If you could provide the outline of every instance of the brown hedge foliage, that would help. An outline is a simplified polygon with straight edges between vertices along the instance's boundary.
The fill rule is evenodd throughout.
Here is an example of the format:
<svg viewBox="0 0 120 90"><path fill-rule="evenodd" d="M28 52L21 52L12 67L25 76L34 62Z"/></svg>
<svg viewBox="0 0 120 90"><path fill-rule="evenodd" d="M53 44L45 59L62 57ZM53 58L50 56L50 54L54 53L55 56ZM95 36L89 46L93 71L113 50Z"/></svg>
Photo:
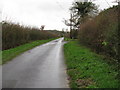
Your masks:
<svg viewBox="0 0 120 90"><path fill-rule="evenodd" d="M118 53L118 48L119 40L118 40L119 38L118 31L120 28L118 25L118 15L120 15L120 12L118 12L120 7L120 6L115 6L113 7L103 11L97 16L91 20L89 20L82 24L79 31L79 40L81 44L82 42L82 44L91 48L97 52L97 53L101 53L101 52L107 55L108 55L113 58L118 59L119 54Z"/></svg>
<svg viewBox="0 0 120 90"><path fill-rule="evenodd" d="M5 22L3 23L2 24L2 50L9 49L9 48L13 48L20 45L33 41L38 40L48 39L57 37L58 36L54 34L46 31L42 31L37 28L33 28L22 26L18 25L20 24L16 24Z"/></svg>

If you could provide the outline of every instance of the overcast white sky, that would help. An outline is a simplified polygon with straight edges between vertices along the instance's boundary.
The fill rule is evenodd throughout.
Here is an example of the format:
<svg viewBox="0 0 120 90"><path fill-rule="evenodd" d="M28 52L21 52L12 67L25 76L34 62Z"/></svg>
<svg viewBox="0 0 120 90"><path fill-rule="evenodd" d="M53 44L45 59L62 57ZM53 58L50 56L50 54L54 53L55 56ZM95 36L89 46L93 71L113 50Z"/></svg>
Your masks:
<svg viewBox="0 0 120 90"><path fill-rule="evenodd" d="M42 26L40 25L45 25L45 29L50 30L56 29L58 30L62 30L62 28L63 28L67 29L68 27L62 22L63 20L63 18L68 19L70 17L69 8L71 7L72 3L75 0L0 0L0 16L2 10L2 20L8 20L14 22L19 22L19 23L24 25L35 26L40 28ZM93 2L97 4L95 5L100 5L100 7L98 8L103 9L107 8L110 6L104 1L106 0L98 0ZM116 3L110 3L114 1L115 0L107 0L111 6ZM2 5L1 3L2 1Z"/></svg>

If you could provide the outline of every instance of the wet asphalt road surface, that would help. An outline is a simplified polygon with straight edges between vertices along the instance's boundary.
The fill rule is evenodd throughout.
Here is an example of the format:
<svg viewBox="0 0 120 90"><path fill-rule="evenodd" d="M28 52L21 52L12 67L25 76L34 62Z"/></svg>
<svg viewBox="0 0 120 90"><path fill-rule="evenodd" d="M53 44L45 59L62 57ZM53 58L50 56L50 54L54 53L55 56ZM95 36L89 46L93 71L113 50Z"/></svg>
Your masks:
<svg viewBox="0 0 120 90"><path fill-rule="evenodd" d="M66 67L64 62L63 47L64 42L63 41L64 38L60 38L47 43L36 47L28 51L27 51L15 58L11 61L6 64L5 63L2 67L2 88L67 88L68 86L67 76L66 71Z"/></svg>

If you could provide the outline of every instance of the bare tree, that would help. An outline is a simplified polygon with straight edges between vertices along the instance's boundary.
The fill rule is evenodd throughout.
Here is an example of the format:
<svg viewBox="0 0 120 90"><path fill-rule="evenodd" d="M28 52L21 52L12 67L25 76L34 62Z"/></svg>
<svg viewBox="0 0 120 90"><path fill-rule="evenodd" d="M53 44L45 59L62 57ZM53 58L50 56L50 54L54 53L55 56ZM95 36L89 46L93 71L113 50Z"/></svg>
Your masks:
<svg viewBox="0 0 120 90"><path fill-rule="evenodd" d="M40 30L44 30L45 26L46 25L41 25L41 26Z"/></svg>

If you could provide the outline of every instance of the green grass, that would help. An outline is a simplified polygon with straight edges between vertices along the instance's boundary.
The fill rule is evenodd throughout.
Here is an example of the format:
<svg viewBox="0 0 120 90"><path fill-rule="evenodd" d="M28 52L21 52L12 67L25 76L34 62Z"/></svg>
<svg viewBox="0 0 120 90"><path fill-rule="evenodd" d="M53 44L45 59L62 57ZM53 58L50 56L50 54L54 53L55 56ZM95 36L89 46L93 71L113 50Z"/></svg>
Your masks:
<svg viewBox="0 0 120 90"><path fill-rule="evenodd" d="M72 39L64 37L64 41L71 41Z"/></svg>
<svg viewBox="0 0 120 90"><path fill-rule="evenodd" d="M26 51L35 47L36 46L43 44L52 40L54 39L49 39L47 40L39 40L29 43L22 45L19 46L15 48L10 48L12 49L5 50L1 52L0 53L2 53L2 60L0 60L0 64L3 64L9 61L20 54Z"/></svg>
<svg viewBox="0 0 120 90"><path fill-rule="evenodd" d="M102 56L98 55L95 53L91 51L87 48L78 44L77 41L72 41L64 45L64 51L67 67L67 72L69 76L70 83L70 87L73 88L118 88L118 80L116 78L117 74L118 74L109 64L104 61Z"/></svg>

